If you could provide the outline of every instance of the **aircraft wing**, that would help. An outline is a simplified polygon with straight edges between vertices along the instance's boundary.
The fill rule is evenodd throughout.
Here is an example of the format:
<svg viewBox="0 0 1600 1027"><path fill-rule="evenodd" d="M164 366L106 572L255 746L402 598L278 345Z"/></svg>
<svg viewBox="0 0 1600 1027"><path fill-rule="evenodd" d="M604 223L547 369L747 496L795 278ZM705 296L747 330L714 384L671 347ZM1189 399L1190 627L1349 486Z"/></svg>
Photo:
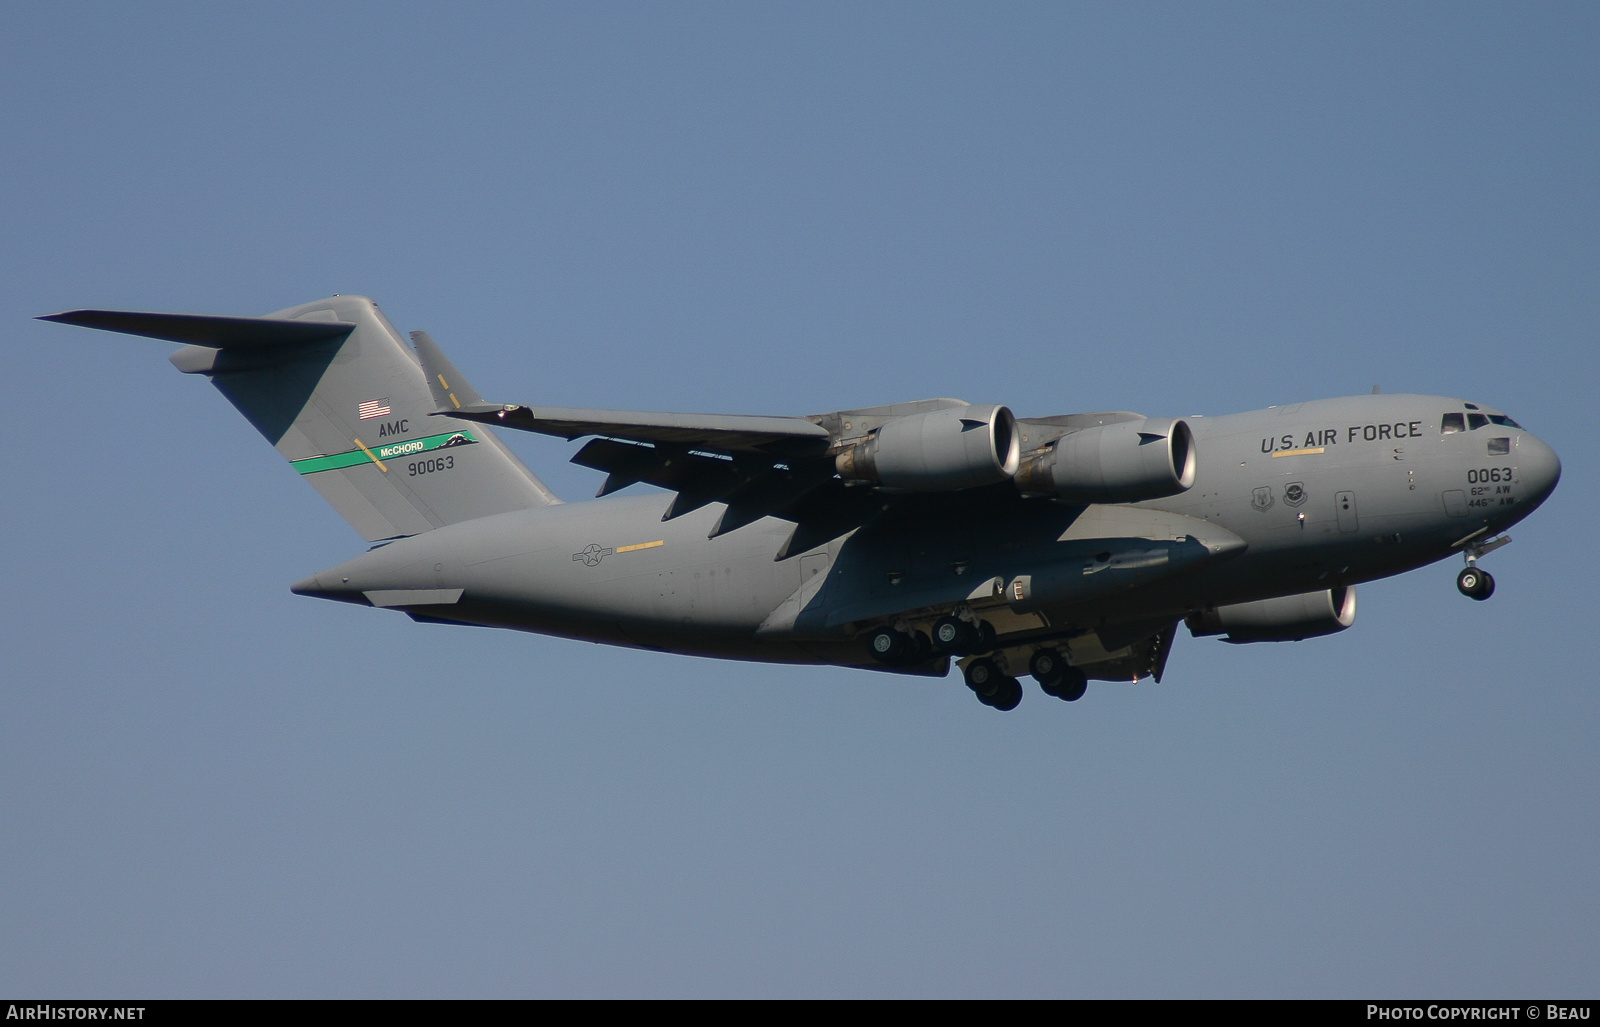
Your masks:
<svg viewBox="0 0 1600 1027"><path fill-rule="evenodd" d="M835 436L815 419L799 417L640 412L486 403L425 332L412 332L412 339L440 414L569 439L595 436L572 460L578 464L607 472L599 497L642 481L677 493L662 518L669 521L715 501L729 506L711 533L713 537L772 514L801 522L805 517L792 511L809 493L834 481L835 473L829 450Z"/></svg>
<svg viewBox="0 0 1600 1027"><path fill-rule="evenodd" d="M677 493L662 518L668 521L716 501L729 506L711 533L712 538L771 514L799 521L789 510L812 491L835 480L835 468L828 451L833 438L827 430L804 418L636 412L482 404L451 411L452 416L573 439L597 435L572 458L575 463L608 473L596 496L602 496L642 481Z"/></svg>
<svg viewBox="0 0 1600 1027"><path fill-rule="evenodd" d="M799 443L802 449L818 452L826 449L832 437L828 431L812 421L797 417L668 413L486 404L452 411L453 416L571 439L589 436L704 447L724 451L770 451L774 444Z"/></svg>
<svg viewBox="0 0 1600 1027"><path fill-rule="evenodd" d="M801 417L624 411L489 403L481 397L425 331L410 334L439 415L571 439L593 437L571 460L607 474L597 498L641 482L675 492L662 517L667 521L717 502L727 507L710 534L712 538L769 516L794 521L796 528L777 559L813 548L855 529L892 507L917 506L922 502L916 495L883 495L857 481L845 482L837 471L834 459L840 449L859 442L893 419L970 406L960 399L942 398ZM1020 421L1023 442L1033 448L1065 432L1140 417L1132 413L1112 412ZM984 490L984 495L1019 501L1014 489Z"/></svg>
<svg viewBox="0 0 1600 1027"><path fill-rule="evenodd" d="M800 417L667 413L495 404L485 402L425 332L410 333L441 414L570 439L590 436L687 447L703 447L720 452L773 452L774 446L791 451L821 453L833 438L828 430L812 420Z"/></svg>

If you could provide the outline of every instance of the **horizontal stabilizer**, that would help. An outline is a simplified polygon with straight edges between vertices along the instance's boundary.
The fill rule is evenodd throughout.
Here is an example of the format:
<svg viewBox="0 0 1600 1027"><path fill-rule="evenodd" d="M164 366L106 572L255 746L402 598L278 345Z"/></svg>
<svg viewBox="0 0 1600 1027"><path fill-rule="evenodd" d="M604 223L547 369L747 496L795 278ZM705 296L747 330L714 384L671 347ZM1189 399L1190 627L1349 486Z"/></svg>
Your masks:
<svg viewBox="0 0 1600 1027"><path fill-rule="evenodd" d="M313 343L345 338L356 328L355 324L343 321L321 321L84 309L42 316L37 319L213 348L248 349Z"/></svg>

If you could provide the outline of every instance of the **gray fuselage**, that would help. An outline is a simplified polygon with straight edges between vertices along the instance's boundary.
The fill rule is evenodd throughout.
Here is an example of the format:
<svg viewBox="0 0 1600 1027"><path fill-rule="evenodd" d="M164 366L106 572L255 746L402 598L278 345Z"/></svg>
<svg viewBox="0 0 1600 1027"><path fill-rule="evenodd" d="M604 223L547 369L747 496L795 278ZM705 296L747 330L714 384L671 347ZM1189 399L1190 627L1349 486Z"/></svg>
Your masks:
<svg viewBox="0 0 1600 1027"><path fill-rule="evenodd" d="M1193 568L1113 585L1073 595L1024 617L1008 612L997 620L1004 642L1070 636L1087 630L1175 619L1204 608L1325 589L1396 574L1453 555L1465 539L1488 537L1526 516L1554 489L1561 465L1550 447L1497 412L1440 396L1375 395L1308 402L1233 415L1190 418L1199 457L1194 485L1176 496L1122 507L1095 508L1021 496L1008 484L906 505L887 492L879 515L828 545L777 559L794 525L770 517L714 538L706 537L721 515L721 503L663 522L670 494L622 496L521 510L450 525L384 545L294 586L302 594L403 608L419 619L509 627L594 641L748 660L873 666L857 635L874 624L937 615L974 598L974 584L1043 573L1103 542L1102 561L1135 536L1160 539L1170 523L1196 527L1170 536L1209 543L1207 530L1222 538ZM1156 532L1117 527L1143 523L1133 511L1145 511Z"/></svg>

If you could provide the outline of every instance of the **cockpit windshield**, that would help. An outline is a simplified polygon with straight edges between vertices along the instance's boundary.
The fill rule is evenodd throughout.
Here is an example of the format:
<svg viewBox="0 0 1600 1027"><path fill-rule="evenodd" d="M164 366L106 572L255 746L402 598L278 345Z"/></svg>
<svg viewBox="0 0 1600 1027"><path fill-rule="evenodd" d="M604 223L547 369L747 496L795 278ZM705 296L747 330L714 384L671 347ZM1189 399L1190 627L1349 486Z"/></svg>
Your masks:
<svg viewBox="0 0 1600 1027"><path fill-rule="evenodd" d="M1520 425L1509 417L1502 414L1485 414L1477 412L1466 413L1460 412L1449 412L1442 415L1440 434L1450 434L1473 430L1491 425L1521 429ZM1469 404L1469 408L1477 410Z"/></svg>

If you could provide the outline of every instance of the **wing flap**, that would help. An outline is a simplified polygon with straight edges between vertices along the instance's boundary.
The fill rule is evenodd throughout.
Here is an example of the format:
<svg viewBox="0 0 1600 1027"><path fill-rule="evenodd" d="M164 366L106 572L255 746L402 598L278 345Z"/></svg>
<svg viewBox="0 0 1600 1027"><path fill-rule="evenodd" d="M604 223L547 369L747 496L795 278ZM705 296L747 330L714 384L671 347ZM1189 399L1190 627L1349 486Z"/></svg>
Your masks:
<svg viewBox="0 0 1600 1027"><path fill-rule="evenodd" d="M796 467L774 467L742 484L722 498L728 505L709 537L722 535L768 516L778 516L793 520L798 519L789 512L796 503L834 476L834 468L827 461L808 461Z"/></svg>
<svg viewBox="0 0 1600 1027"><path fill-rule="evenodd" d="M1092 680L1127 681L1151 677L1157 682L1161 682L1179 621L1174 620L1157 625L1149 623L1104 631L1098 636L1092 634L1069 642L1075 664ZM1100 651L1083 653L1082 648Z"/></svg>

